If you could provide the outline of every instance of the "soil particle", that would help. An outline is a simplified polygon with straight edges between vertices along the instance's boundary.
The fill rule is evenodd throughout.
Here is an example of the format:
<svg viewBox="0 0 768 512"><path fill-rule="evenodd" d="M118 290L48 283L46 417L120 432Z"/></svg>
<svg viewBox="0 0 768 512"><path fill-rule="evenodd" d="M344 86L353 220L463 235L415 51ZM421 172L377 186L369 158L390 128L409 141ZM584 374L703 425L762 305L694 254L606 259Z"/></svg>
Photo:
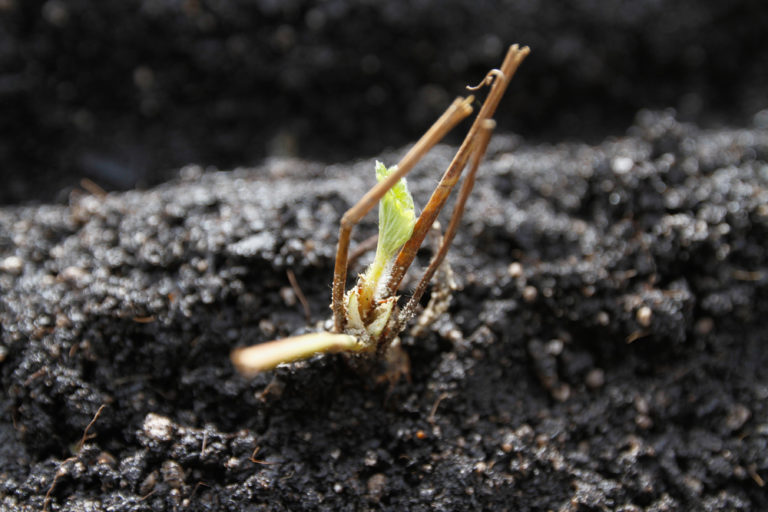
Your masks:
<svg viewBox="0 0 768 512"><path fill-rule="evenodd" d="M290 269L308 302L313 324L326 320L338 218L374 181L372 160L330 167L298 161L270 160L263 167L220 173L186 168L177 180L150 190L73 198L72 204L0 208L0 327L2 404L7 413L0 420L0 504L11 510L41 510L48 494L48 510L366 510L745 510L768 510L764 486L768 473L768 388L764 342L768 309L768 132L761 126L708 130L680 122L669 112L643 112L626 135L596 144L535 145L500 135L484 166L450 258L459 285L446 315L416 339L407 333L402 341L411 361L411 377L391 387L376 385L377 374L360 374L341 356L317 357L248 379L236 374L227 359L232 348L309 330L300 303L287 300ZM440 145L408 180L421 205L455 148ZM375 232L373 217L354 229L358 241Z"/></svg>

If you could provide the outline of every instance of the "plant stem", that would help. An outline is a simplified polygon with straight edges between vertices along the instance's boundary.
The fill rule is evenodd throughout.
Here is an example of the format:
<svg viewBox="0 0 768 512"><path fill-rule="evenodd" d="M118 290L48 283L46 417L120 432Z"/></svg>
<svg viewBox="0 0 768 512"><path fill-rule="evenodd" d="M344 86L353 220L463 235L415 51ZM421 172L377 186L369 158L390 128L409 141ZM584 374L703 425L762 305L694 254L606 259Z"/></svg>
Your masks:
<svg viewBox="0 0 768 512"><path fill-rule="evenodd" d="M357 352L366 348L353 336L344 334L321 332L286 338L236 350L232 352L231 359L236 368L245 375L253 375L261 371L272 369L282 363L286 363L308 358L316 353L351 352Z"/></svg>
<svg viewBox="0 0 768 512"><path fill-rule="evenodd" d="M505 91L507 86L523 59L529 54L530 50L527 46L522 48L515 44L510 47L501 68L494 81L488 96L458 151L429 200L422 213L418 219L411 238L401 250L393 266L391 275L387 287L388 294L393 295L396 291L406 272L412 263L428 231L431 227L448 198L453 187L456 183L470 156L473 149L475 136L485 120L490 118L494 113Z"/></svg>

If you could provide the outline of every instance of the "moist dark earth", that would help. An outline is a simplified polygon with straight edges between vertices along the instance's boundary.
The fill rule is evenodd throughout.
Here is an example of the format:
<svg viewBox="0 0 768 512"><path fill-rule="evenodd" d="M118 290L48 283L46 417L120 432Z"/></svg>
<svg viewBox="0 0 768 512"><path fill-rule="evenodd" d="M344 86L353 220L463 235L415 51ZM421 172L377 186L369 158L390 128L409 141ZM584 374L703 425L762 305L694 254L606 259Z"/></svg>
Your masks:
<svg viewBox="0 0 768 512"><path fill-rule="evenodd" d="M538 140L557 142L565 137L598 142L606 136L623 133L641 108L675 108L681 119L705 126L746 125L754 113L766 107L768 4L763 0L624 0L518 0L505 2L469 0L372 1L325 0L0 0L0 161L3 167L0 203L62 200L85 176L109 191L158 184L190 161L223 169L256 165L265 156L296 156L332 162L368 157L413 142L467 84L477 83L489 69L499 65L506 47L516 42L533 48L521 79L497 116L501 128Z"/></svg>
<svg viewBox="0 0 768 512"><path fill-rule="evenodd" d="M372 160L330 166L293 159L271 159L256 168L214 173L187 165L175 180L149 190L95 195L73 192L67 205L11 206L0 209L0 290L2 414L0 421L0 502L6 510L546 510L581 511L768 510L768 357L764 342L768 326L768 132L760 116L743 128L704 129L678 121L671 112L642 111L625 135L598 143L533 144L512 135L495 136L449 260L459 284L448 312L417 338L406 331L401 340L411 359L411 374L393 385L379 382L380 370L362 373L340 355L320 356L247 379L236 373L228 360L232 348L318 328L327 318L338 219L374 181ZM421 206L456 148L439 145L408 179ZM359 241L376 231L372 214L354 232ZM300 289L309 304L309 324L297 296ZM394 163L402 150L378 156ZM287 273L294 272L299 288L291 287ZM419 259L422 267L431 254L427 247ZM351 272L359 272L370 253Z"/></svg>
<svg viewBox="0 0 768 512"><path fill-rule="evenodd" d="M451 0L364 2L348 1L0 0L0 497L0 510L47 511L265 510L768 511L768 350L768 134L767 4L761 0L656 2L607 0L486 2ZM533 48L497 111L498 127L449 259L458 285L447 312L420 334L407 329L401 337L412 370L391 385L376 364L368 370L340 355L320 356L247 379L234 371L228 356L234 348L328 327L330 294L339 218L374 182L374 159L393 164L462 89L499 64L511 42ZM423 206L460 141L461 126L408 177L418 205ZM427 243L400 292L407 297L434 249ZM352 233L359 244L376 232L374 213ZM350 270L350 281L373 256L368 252Z"/></svg>

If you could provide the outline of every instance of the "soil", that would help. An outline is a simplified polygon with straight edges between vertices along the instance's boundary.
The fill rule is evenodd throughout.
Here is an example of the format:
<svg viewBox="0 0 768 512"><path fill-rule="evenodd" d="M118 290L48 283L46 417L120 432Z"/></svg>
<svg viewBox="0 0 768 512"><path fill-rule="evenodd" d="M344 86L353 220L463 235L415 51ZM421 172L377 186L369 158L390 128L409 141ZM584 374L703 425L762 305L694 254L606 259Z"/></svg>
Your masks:
<svg viewBox="0 0 768 512"><path fill-rule="evenodd" d="M171 510L643 510L768 510L768 356L763 335L768 327L768 131L761 115L743 128L704 129L678 121L671 112L642 111L625 136L585 143L535 144L507 134L495 137L449 260L462 288L454 293L451 308L420 337L402 336L413 370L394 386L377 383L379 372L359 373L341 356L320 356L247 379L233 371L228 357L232 348L306 331L327 319L338 218L373 182L373 160L329 166L293 159L271 159L256 168L214 173L187 165L176 180L149 190L97 195L73 194L67 205L11 206L0 209L0 367L3 414L0 420L0 502L5 510L130 511ZM456 148L439 145L408 180L421 206ZM286 274L293 271L311 310L309 324ZM358 241L375 231L373 215L354 231ZM379 156L395 162L399 151Z"/></svg>
<svg viewBox="0 0 768 512"><path fill-rule="evenodd" d="M534 50L525 65L525 79L517 82L497 117L501 130L525 134L530 139L556 142L571 137L598 143L603 137L623 132L641 108L676 108L680 118L703 126L746 125L753 114L766 106L768 5L762 0L686 0L674 2L594 0L489 2L461 0L389 0L384 2L285 0L98 0L0 0L0 161L3 167L0 203L63 201L84 176L108 191L153 185L170 178L176 169L191 162L225 168L256 165L265 156L297 156L334 162L375 155L385 148L398 148L416 139L455 96L499 64L507 44L527 44Z"/></svg>
<svg viewBox="0 0 768 512"><path fill-rule="evenodd" d="M267 510L768 511L768 350L768 146L766 2L759 0L657 2L604 0L492 2L446 0L367 2L325 1L0 0L0 409L0 510L43 511ZM507 44L516 42L533 47L495 117L500 123L449 259L458 282L448 312L418 335L408 330L401 337L412 371L393 385L339 355L313 358L247 379L233 371L228 354L237 347L327 327L338 220L374 182L373 157L392 164L454 97L498 65ZM430 154L408 179L422 206L456 149L454 135ZM425 247L402 289L406 297L432 253ZM358 243L376 232L374 214L353 231ZM364 269L369 253L349 273Z"/></svg>

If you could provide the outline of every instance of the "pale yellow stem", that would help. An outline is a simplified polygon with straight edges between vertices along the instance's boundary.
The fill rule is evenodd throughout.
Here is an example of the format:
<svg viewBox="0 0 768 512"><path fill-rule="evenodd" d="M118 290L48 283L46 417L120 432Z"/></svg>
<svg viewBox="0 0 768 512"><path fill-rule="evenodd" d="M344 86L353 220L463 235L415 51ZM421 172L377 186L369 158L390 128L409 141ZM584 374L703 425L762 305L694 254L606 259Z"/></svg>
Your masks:
<svg viewBox="0 0 768 512"><path fill-rule="evenodd" d="M261 371L270 370L282 363L292 362L308 358L316 353L351 352L361 351L365 348L354 336L343 334L320 332L286 338L257 345L233 350L231 354L231 360L239 372L246 375L253 375Z"/></svg>

